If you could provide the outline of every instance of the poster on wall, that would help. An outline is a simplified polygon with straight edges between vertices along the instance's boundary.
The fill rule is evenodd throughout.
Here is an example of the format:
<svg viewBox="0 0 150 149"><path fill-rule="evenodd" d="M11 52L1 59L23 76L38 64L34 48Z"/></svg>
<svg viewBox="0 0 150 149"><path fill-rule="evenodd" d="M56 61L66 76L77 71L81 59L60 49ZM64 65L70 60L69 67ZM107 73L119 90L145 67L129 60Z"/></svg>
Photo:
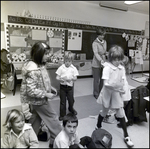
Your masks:
<svg viewBox="0 0 150 149"><path fill-rule="evenodd" d="M32 40L45 40L43 41L47 40L47 35L45 30L32 30Z"/></svg>
<svg viewBox="0 0 150 149"><path fill-rule="evenodd" d="M26 47L26 43L25 38L27 37L15 36L10 36L10 46L13 47Z"/></svg>
<svg viewBox="0 0 150 149"><path fill-rule="evenodd" d="M49 43L50 47L57 47L61 48L62 46L62 39L60 38L49 38Z"/></svg>
<svg viewBox="0 0 150 149"><path fill-rule="evenodd" d="M30 59L30 54L31 48L36 42L41 41L45 42L51 46L54 53L55 51L55 54L58 50L60 52L55 55L55 57L50 58L50 62L57 63L63 59L63 55L65 43L65 34L64 29L56 28L45 27L39 26L31 26L19 24L15 24L5 23L4 25L6 42L5 45L6 45L6 49L10 52L11 57L15 67L18 70L20 70L22 64L25 60Z"/></svg>
<svg viewBox="0 0 150 149"><path fill-rule="evenodd" d="M76 51L80 50L81 52L82 42L82 30L70 29L68 31L68 45L67 49L69 50L73 50L75 51L78 50Z"/></svg>

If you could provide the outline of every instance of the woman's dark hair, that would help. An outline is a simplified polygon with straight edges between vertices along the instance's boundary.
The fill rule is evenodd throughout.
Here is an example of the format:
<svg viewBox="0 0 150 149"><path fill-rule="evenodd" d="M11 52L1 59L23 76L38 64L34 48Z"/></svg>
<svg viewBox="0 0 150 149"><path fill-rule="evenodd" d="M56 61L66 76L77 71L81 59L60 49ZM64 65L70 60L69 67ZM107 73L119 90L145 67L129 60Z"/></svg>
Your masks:
<svg viewBox="0 0 150 149"><path fill-rule="evenodd" d="M63 121L63 126L65 127L66 126L67 122L76 123L77 123L78 126L78 119L74 114L70 113L68 113L68 114L64 116Z"/></svg>
<svg viewBox="0 0 150 149"><path fill-rule="evenodd" d="M40 42L35 43L31 49L31 58L35 63L39 65L44 63L42 63L43 56L45 52L45 51L49 49L50 51L50 46L43 42L38 41Z"/></svg>
<svg viewBox="0 0 150 149"><path fill-rule="evenodd" d="M104 28L100 28L96 30L96 34L99 35L105 35L106 32Z"/></svg>

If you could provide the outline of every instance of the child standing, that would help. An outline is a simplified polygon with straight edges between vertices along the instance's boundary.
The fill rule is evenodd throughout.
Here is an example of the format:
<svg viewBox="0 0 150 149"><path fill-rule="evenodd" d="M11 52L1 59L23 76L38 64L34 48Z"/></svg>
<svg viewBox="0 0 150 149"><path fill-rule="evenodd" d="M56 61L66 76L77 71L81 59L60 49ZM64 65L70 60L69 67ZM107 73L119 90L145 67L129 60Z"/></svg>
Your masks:
<svg viewBox="0 0 150 149"><path fill-rule="evenodd" d="M130 147L134 146L128 134L125 121L123 106L124 106L123 104L125 89L124 87L126 83L126 76L124 66L121 65L121 63L124 57L123 50L120 46L115 45L110 48L108 56L108 61L110 62L105 62L103 72L102 79L104 80L104 84L101 92L97 100L98 104L102 104L102 112L99 114L97 123L97 127L100 128L103 120L107 113L110 108L116 110L116 117L119 118L124 134L124 139L126 144Z"/></svg>
<svg viewBox="0 0 150 149"><path fill-rule="evenodd" d="M60 115L59 120L63 120L63 118L66 114L66 98L68 101L68 106L69 104L68 110L75 115L77 115L77 111L73 108L74 103L74 99L73 95L74 97L73 91L74 93L73 85L74 87L74 81L78 80L77 79L78 74L79 75L77 68L72 64L73 58L73 54L69 51L70 52L65 52L64 59L64 64L62 64L57 70L56 72L57 76L56 74L56 79L60 81Z"/></svg>
<svg viewBox="0 0 150 149"><path fill-rule="evenodd" d="M31 50L31 60L25 63L22 69L22 71L23 77L20 91L21 95L21 100L30 104L32 108L32 115L29 121L31 123L34 130L37 135L38 135L39 130L41 123L42 119L44 123L48 128L50 132L50 147L53 146L53 142L56 136L61 130L62 128L57 115L55 111L54 111L50 101L54 96L55 95L51 93L51 88L52 90L50 79L47 71L45 65L51 55L51 51L50 46L43 42L38 42L33 45L33 46Z"/></svg>
<svg viewBox="0 0 150 149"><path fill-rule="evenodd" d="M54 145L53 148L70 148L72 146L81 147L83 146L79 143L80 141L80 139L79 139L77 131L78 121L77 117L71 113L68 113L68 114L64 116L63 123L63 127L64 127L61 132L57 135L54 141Z"/></svg>
<svg viewBox="0 0 150 149"><path fill-rule="evenodd" d="M1 143L1 147L4 148L38 148L39 146L38 138L37 137L31 125L32 124L25 123L25 121L23 113L20 111L15 109L11 109L13 110L8 111L5 123L4 125L7 129L4 134L4 136Z"/></svg>

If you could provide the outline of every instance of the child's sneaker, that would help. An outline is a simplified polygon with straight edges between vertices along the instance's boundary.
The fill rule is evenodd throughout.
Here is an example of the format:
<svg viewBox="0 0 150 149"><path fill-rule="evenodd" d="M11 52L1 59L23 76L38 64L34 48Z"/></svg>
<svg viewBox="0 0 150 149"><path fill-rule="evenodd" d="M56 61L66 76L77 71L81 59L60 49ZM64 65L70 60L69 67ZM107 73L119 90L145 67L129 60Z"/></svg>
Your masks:
<svg viewBox="0 0 150 149"><path fill-rule="evenodd" d="M128 146L129 147L133 147L134 145L129 136L127 138L126 136L124 140L125 142Z"/></svg>

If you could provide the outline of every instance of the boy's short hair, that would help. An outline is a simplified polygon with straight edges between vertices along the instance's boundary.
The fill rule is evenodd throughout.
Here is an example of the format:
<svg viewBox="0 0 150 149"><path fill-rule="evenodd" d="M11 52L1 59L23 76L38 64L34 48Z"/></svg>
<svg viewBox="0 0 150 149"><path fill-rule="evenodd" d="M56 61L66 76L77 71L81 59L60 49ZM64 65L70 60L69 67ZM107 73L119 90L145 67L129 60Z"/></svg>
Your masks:
<svg viewBox="0 0 150 149"><path fill-rule="evenodd" d="M100 28L96 30L96 34L99 35L105 35L106 33L105 29L104 28Z"/></svg>
<svg viewBox="0 0 150 149"><path fill-rule="evenodd" d="M66 51L64 55L64 61L67 60L72 60L73 62L73 53L70 51Z"/></svg>
<svg viewBox="0 0 150 149"><path fill-rule="evenodd" d="M20 111L16 109L11 109L13 110L9 110L6 117L6 120L3 126L4 126L8 129L10 130L12 128L12 124L20 115L24 121L25 120L23 112Z"/></svg>
<svg viewBox="0 0 150 149"><path fill-rule="evenodd" d="M77 127L78 125L78 118L76 117L77 116L71 113L68 113L68 114L64 116L63 121L63 126L65 127L67 123L67 122L76 123L77 123Z"/></svg>

